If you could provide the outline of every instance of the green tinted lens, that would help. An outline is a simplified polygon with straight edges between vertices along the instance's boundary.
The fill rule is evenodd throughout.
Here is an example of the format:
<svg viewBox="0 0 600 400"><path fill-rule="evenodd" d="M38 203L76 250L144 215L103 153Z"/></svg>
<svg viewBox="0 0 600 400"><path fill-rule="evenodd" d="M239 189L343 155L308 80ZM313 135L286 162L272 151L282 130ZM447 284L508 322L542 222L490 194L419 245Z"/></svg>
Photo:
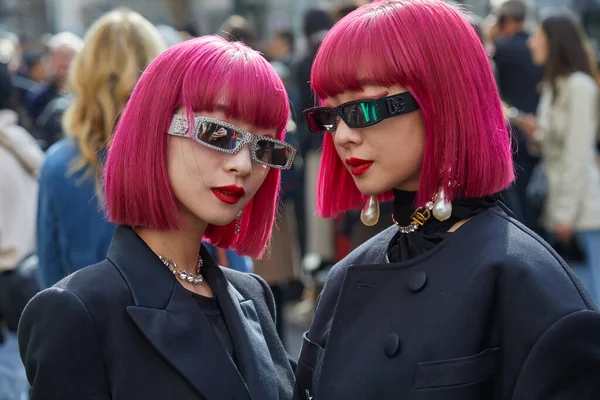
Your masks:
<svg viewBox="0 0 600 400"><path fill-rule="evenodd" d="M342 110L343 121L351 128L358 128L371 125L379 121L380 119L375 106L373 102L359 102L361 103L356 103L345 106Z"/></svg>

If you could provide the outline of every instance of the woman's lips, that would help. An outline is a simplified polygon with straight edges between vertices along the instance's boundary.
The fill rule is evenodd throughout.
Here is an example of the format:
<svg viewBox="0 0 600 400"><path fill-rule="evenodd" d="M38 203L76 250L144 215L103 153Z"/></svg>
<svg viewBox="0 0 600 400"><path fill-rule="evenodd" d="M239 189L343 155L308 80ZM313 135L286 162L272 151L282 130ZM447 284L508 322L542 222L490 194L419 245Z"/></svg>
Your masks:
<svg viewBox="0 0 600 400"><path fill-rule="evenodd" d="M211 189L213 193L217 198L225 203L230 204L235 204L246 194L243 188L238 186L232 185L228 185L230 186L215 187Z"/></svg>
<svg viewBox="0 0 600 400"><path fill-rule="evenodd" d="M346 159L345 161L348 166L350 166L350 172L355 176L359 176L365 173L369 170L373 163L373 161L360 159L360 158L351 157Z"/></svg>

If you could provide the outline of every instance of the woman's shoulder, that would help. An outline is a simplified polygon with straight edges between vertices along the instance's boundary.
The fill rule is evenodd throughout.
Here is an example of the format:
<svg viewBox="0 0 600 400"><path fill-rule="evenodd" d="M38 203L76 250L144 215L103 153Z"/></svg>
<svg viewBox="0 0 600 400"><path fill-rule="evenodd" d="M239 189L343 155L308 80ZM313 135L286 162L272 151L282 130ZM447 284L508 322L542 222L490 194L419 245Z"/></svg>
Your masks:
<svg viewBox="0 0 600 400"><path fill-rule="evenodd" d="M485 223L478 227L477 234L470 246L475 249L470 256L478 258L480 265L485 265L488 270L493 270L502 284L515 293L522 292L543 294L549 298L559 295L566 303L570 299L584 309L594 309L589 297L567 264L546 241L521 223L502 212L494 211L489 214L489 220Z"/></svg>
<svg viewBox="0 0 600 400"><path fill-rule="evenodd" d="M123 278L117 269L109 260L105 259L99 263L85 267L64 278L53 286L40 292L41 297L48 299L54 299L59 302L64 298L75 298L88 308L99 309L106 308L110 308L109 304L115 302L131 302L131 296L127 285ZM31 301L35 301L36 297Z"/></svg>
<svg viewBox="0 0 600 400"><path fill-rule="evenodd" d="M569 75L565 80L565 84L569 89L569 91L579 95L583 93L589 93L596 94L598 91L598 86L595 80L588 74L583 72L578 71Z"/></svg>
<svg viewBox="0 0 600 400"><path fill-rule="evenodd" d="M230 268L220 267L229 283L237 290L241 292L246 298L265 298L265 289L268 289L269 287L265 280L256 274L237 271Z"/></svg>
<svg viewBox="0 0 600 400"><path fill-rule="evenodd" d="M46 153L46 157L41 170L40 180L63 180L67 179L67 175L68 169L73 160L79 155L79 151L73 139L67 138L60 140L49 148Z"/></svg>
<svg viewBox="0 0 600 400"><path fill-rule="evenodd" d="M471 245L475 251L472 253L478 257L483 256L487 259L502 259L509 263L518 265L532 261L546 263L563 270L566 265L550 245L537 234L520 222L500 209L491 209L476 227L476 234L471 237Z"/></svg>
<svg viewBox="0 0 600 400"><path fill-rule="evenodd" d="M258 314L265 318L274 319L276 312L274 299L270 288L266 281L261 277L255 274L241 272L227 268L221 267L222 270L227 280L233 287L238 294L238 299L241 303L246 300L251 300L256 308Z"/></svg>
<svg viewBox="0 0 600 400"><path fill-rule="evenodd" d="M476 230L478 234L473 239L482 252L486 252L520 260L541 258L547 261L551 261L557 264L566 265L549 244L536 233L522 223L499 208L496 208L487 213L487 219L481 221ZM520 257L526 255L528 257Z"/></svg>
<svg viewBox="0 0 600 400"><path fill-rule="evenodd" d="M398 232L397 227L393 225L366 241L351 252L345 257L333 266L327 277L327 282L339 280L342 280L346 270L351 266L357 264L378 264L387 262L387 258L386 251L391 240Z"/></svg>

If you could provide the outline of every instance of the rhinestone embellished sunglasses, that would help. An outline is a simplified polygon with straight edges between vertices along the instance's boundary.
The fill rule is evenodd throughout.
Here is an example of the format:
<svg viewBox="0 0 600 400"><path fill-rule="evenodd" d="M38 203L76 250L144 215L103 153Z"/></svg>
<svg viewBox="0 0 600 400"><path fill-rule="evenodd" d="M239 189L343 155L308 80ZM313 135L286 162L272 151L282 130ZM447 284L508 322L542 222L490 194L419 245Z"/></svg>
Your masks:
<svg viewBox="0 0 600 400"><path fill-rule="evenodd" d="M303 114L306 122L310 131L314 133L329 133L336 131L338 118L341 118L349 128L363 128L377 124L385 119L416 111L420 107L410 92L404 92L402 93L377 99L361 99L348 102L335 107L314 107L305 110Z"/></svg>
<svg viewBox="0 0 600 400"><path fill-rule="evenodd" d="M206 117L194 117L194 124L195 130L192 137L199 143L215 150L230 154L236 154L247 144L251 145L252 159L258 163L274 168L285 170L291 168L296 152L296 148L285 142L266 136L257 136L235 126L220 120ZM167 134L183 137L189 137L187 116L175 113Z"/></svg>

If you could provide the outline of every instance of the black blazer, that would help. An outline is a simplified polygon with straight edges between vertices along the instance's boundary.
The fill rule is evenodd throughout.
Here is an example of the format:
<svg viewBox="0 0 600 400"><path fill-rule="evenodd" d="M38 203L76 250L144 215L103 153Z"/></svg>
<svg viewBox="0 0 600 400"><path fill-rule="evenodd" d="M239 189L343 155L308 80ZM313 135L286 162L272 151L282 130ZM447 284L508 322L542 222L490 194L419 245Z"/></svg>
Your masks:
<svg viewBox="0 0 600 400"><path fill-rule="evenodd" d="M305 337L297 369L296 399L335 400L347 399L358 400L585 400L600 399L600 315L565 264L546 243L497 208L492 208L471 220L431 251L407 262L392 264L386 262L386 247L398 228L392 227L366 243L333 268L323 291L311 326Z"/></svg>
<svg viewBox="0 0 600 400"><path fill-rule="evenodd" d="M218 300L233 343L237 367L229 356L209 322L191 295L176 279L139 237L130 228L119 226L116 231L106 260L76 272L33 298L24 311L18 331L20 351L32 389L32 400L74 399L163 400L177 399L238 400L287 400L293 396L293 367L274 329L275 311L273 297L266 283L257 276L219 268L204 247L201 254L205 261L203 272Z"/></svg>

